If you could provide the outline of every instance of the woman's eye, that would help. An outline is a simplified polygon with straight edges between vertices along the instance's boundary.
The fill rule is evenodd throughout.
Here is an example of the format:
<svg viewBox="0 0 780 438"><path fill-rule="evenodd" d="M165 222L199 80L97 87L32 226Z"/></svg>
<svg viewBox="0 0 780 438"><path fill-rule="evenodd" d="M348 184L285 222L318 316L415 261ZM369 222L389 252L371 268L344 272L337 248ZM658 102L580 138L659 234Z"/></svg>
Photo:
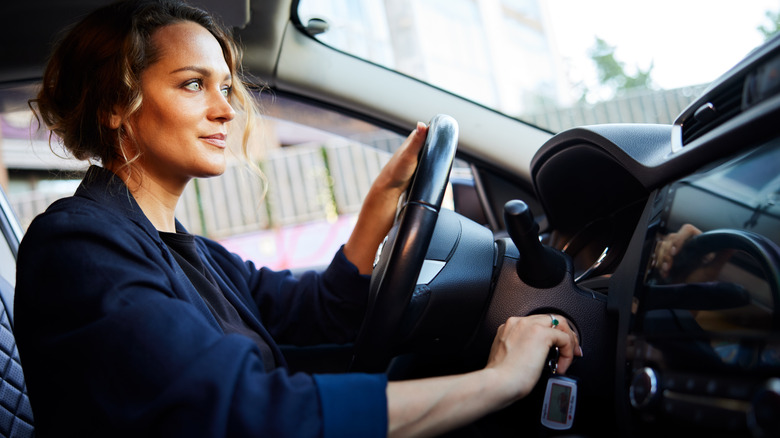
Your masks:
<svg viewBox="0 0 780 438"><path fill-rule="evenodd" d="M221 88L221 91L224 97L230 97L230 96L232 93L232 87L228 86Z"/></svg>
<svg viewBox="0 0 780 438"><path fill-rule="evenodd" d="M200 81L195 80L197 81L192 81L185 84L183 88L193 91L200 91L202 87Z"/></svg>

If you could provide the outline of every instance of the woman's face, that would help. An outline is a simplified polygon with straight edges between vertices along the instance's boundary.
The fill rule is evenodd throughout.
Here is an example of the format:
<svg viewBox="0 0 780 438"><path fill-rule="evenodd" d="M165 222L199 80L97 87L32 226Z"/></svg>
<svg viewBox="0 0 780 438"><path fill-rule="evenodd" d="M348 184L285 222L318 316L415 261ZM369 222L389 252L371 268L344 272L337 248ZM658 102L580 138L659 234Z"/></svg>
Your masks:
<svg viewBox="0 0 780 438"><path fill-rule="evenodd" d="M206 177L222 174L225 168L225 153L228 125L235 115L229 101L232 79L229 67L226 63L219 43L205 28L193 22L186 21L162 27L153 34L152 41L160 51L158 60L141 73L142 105L130 120L141 156L137 163L142 167L145 177L152 177L157 183L175 190L194 177Z"/></svg>

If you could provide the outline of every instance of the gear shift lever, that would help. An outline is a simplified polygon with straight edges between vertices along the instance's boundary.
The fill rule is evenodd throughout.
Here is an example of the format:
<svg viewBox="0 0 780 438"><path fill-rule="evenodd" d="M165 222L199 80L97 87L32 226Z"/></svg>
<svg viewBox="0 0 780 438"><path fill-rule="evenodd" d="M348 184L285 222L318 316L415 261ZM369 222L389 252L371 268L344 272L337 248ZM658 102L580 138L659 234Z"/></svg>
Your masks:
<svg viewBox="0 0 780 438"><path fill-rule="evenodd" d="M539 240L539 229L529 208L525 202L518 200L513 200L506 203L504 207L504 218L508 233L518 250L521 258L517 264L517 272L520 279L525 283L536 288L547 288L557 285L564 277L566 270L566 263L562 254L551 248L543 245Z"/></svg>

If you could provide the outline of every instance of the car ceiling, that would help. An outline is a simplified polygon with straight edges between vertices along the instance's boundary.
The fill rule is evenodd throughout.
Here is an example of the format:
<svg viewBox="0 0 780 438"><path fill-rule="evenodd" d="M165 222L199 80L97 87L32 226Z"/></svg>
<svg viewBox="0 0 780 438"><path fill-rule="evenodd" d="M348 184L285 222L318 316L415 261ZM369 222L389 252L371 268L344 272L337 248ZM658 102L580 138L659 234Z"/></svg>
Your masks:
<svg viewBox="0 0 780 438"><path fill-rule="evenodd" d="M114 0L23 0L19 1L5 1L2 6L2 15L7 18L0 28L0 34L2 38L0 72L0 82L21 81L39 78L53 41L62 30L93 10ZM243 40L250 41L255 29L266 29L257 37L267 36L274 27L269 24L272 19L280 15L275 12L282 10L284 22L289 14L290 1L210 0L190 0L191 3L205 8L221 18L223 22L231 27L243 30L245 35ZM252 14L254 19L250 20Z"/></svg>
<svg viewBox="0 0 780 438"><path fill-rule="evenodd" d="M522 123L408 77L331 49L304 34L289 18L295 0L189 0L194 4L203 6L234 28L235 34L244 50L243 66L251 75L275 90L306 96L401 130L411 129L418 120L427 121L439 112L454 116L460 126L459 152L482 163L494 163L495 169L529 182L530 163L534 152L550 137L550 133ZM0 29L0 110L23 109L29 96L7 92L9 86L39 81L52 43L63 29L97 7L113 0L10 0L0 6L0 15L7 18ZM506 160L511 155L517 160Z"/></svg>

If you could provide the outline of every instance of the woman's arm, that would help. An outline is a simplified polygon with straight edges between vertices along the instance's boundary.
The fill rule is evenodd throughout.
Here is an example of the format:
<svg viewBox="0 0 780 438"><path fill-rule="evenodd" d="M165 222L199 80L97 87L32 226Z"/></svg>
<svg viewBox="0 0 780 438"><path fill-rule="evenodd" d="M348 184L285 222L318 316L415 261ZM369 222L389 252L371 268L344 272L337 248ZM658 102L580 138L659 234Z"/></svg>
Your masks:
<svg viewBox="0 0 780 438"><path fill-rule="evenodd" d="M373 262L377 248L391 228L394 220L399 197L407 187L416 168L419 152L425 140L428 128L423 122L418 122L416 129L412 131L403 144L395 153L384 167L373 183L361 208L356 225L344 248L344 253L350 262L357 266L361 274L371 274L373 267Z"/></svg>
<svg viewBox="0 0 780 438"><path fill-rule="evenodd" d="M383 435L386 431L385 380L382 376L339 375L331 377L329 387L322 389L313 376L278 369L268 372L255 343L245 336L223 333L202 298L147 231L90 200L69 197L32 222L20 247L15 299L15 331L40 435L133 437L140 436L272 436L284 430L286 436L382 436L363 432L367 426L377 425ZM335 392L350 395L340 400L339 411L361 411L361 422L344 420L338 413L323 409L320 399L332 399ZM93 192L104 195L108 190L97 188ZM119 198L119 206L126 204L126 198Z"/></svg>
<svg viewBox="0 0 780 438"><path fill-rule="evenodd" d="M551 327L550 315L536 315L528 317L512 317L498 329L487 365L484 369L466 374L388 383L387 389L389 428L389 437L417 437L434 436L470 423L487 414L504 407L530 393L539 378L550 348L558 346L560 353L558 367L559 373L565 373L575 356L582 356L577 338L568 325L562 323L556 328ZM566 321L561 317L556 316L562 322Z"/></svg>
<svg viewBox="0 0 780 438"><path fill-rule="evenodd" d="M278 342L300 345L328 342L342 343L353 341L364 315L369 281L377 248L389 231L394 221L399 198L408 185L417 165L418 156L427 135L427 126L420 122L384 167L374 181L364 202L353 232L341 251L323 273L308 272L297 278L283 272L276 273L264 268L256 271L251 261L234 281L238 284L247 283L248 292L256 302L263 322ZM241 263L227 257L220 265L231 266ZM224 252L215 248L214 254Z"/></svg>
<svg viewBox="0 0 780 438"><path fill-rule="evenodd" d="M389 383L387 388L389 436L414 437L434 436L472 422L525 396L532 390L540 375L550 348L558 347L560 351L558 371L564 373L575 357L582 354L576 336L566 323L552 329L548 314L521 318L511 318L498 330L487 366L481 370L465 374ZM344 249L345 256L364 274L371 274L376 249L393 224L399 197L407 187L417 165L418 155L427 134L427 126L419 122L414 130L384 168L373 184L361 209L357 224Z"/></svg>
<svg viewBox="0 0 780 438"><path fill-rule="evenodd" d="M401 146L391 158L374 181L364 202L353 232L341 251L322 275L309 272L296 279L288 274L271 272L264 268L256 272L251 261L242 275L249 280L247 286L261 313L261 318L278 342L302 345L325 342L347 342L353 340L364 314L369 281L366 275L370 275L373 269L373 261L378 247L393 224L400 195L406 190L417 166L418 156L427 135L427 126L420 121ZM228 258L220 265L233 265ZM236 278L236 284L241 284L242 280Z"/></svg>

